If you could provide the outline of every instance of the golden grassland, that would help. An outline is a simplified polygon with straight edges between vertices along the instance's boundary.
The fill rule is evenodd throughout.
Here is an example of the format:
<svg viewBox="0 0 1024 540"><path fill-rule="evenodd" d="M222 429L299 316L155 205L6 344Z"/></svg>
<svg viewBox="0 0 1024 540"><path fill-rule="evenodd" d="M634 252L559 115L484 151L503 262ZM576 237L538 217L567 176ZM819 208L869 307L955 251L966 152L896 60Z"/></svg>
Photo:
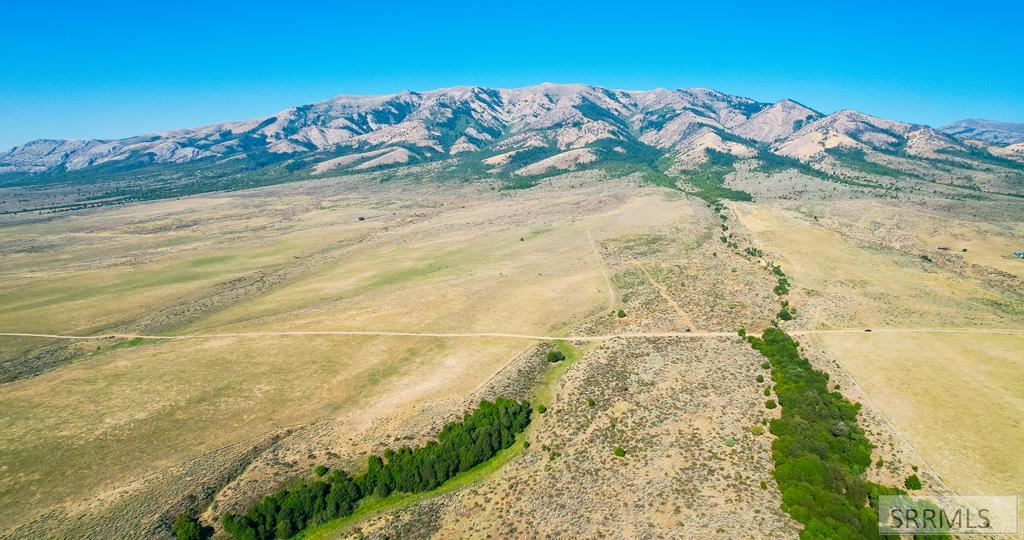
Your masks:
<svg viewBox="0 0 1024 540"><path fill-rule="evenodd" d="M1017 294L955 273L936 263L924 260L920 256L883 245L855 240L811 222L799 214L781 209L743 204L734 206L743 223L752 233L755 239L795 281L794 303L807 314L797 325L812 324L822 328L845 328L862 326L917 327L935 328L958 327L1024 328L1024 308Z"/></svg>
<svg viewBox="0 0 1024 540"><path fill-rule="evenodd" d="M1024 427L1021 423L1024 418L1024 336L989 335L982 338L970 335L836 335L814 336L813 343L832 352L861 388L943 480L959 493L966 495L1015 495L1024 485Z"/></svg>
<svg viewBox="0 0 1024 540"><path fill-rule="evenodd" d="M199 334L297 331L500 332L543 335L658 331L723 330L767 324L778 308L768 270L718 242L723 233L760 248L792 278L797 319L783 324L787 328L1023 328L1024 302L1014 284L1024 264L1003 254L1024 236L1020 219L958 220L923 212L898 213L895 202L862 199L795 203L730 203L728 229L700 202L677 193L582 173L553 178L528 191L500 191L487 184L430 185L355 177L85 211L64 216L0 221L0 331L71 334ZM23 337L0 337L0 370L18 364L18 379L0 385L0 536L72 536L104 531L121 507L136 505L118 531L144 530L189 494L183 487L209 472L199 465L251 447L274 433L297 428L310 433L248 468L216 500L240 504L283 476L299 473L327 453L350 465L367 452L409 440L403 421L425 428L451 416L533 343L502 337L255 335L166 341L98 339L75 344ZM746 369L756 369L758 358L741 343L718 338L685 345L659 341L634 345L617 340L576 351L557 341L570 359L547 370L535 399L553 409L531 427L529 453L518 445L444 489L446 494L472 484L479 493L494 493L497 468L514 461L521 485L534 485L535 477L565 479L558 489L576 490L581 479L562 463L591 466L589 482L602 477L620 463L605 450L585 458L591 429L609 442L624 436L649 453L641 468L653 482L673 473L673 497L707 496L727 507L756 504L764 523L787 535L792 525L777 510L776 491L752 491L753 469L736 485L716 476L723 436L750 439L730 467L766 462L768 441L747 436L764 411L743 406L763 400ZM805 345L830 351L895 427L951 486L965 493L1011 491L1024 484L1020 456L1024 337L861 333L811 337ZM672 427L672 444L689 452L663 464L650 436L670 436L651 427L692 409L696 403L711 416ZM540 522L559 499L597 507L605 500L583 500L577 492L539 506L523 491L515 502ZM363 518L417 505L428 495L368 502ZM701 455L702 488L671 467ZM641 511L620 516L638 532L659 530ZM659 519L680 525L681 508L659 507ZM965 411L984 411L984 422L964 421ZM595 411L580 404L599 394ZM346 529L359 515L323 533ZM730 420L706 420L722 409ZM551 530L575 530L568 520Z"/></svg>
<svg viewBox="0 0 1024 540"><path fill-rule="evenodd" d="M397 191L345 181L325 182L298 191L294 184L240 194L218 195L92 211L37 224L0 226L0 248L7 253L0 264L0 327L4 330L86 334L140 330L164 334L306 330L486 331L551 334L607 305L608 291L586 230L614 236L653 226L666 226L693 217L689 201L630 183L561 186L508 194L478 187L441 190L410 185ZM447 403L451 397L469 395L529 344L517 339L329 336L260 336L169 341L95 342L74 345L72 363L0 386L0 463L0 530L57 531L76 515L95 511L96 501L118 500L136 485L213 451L283 428L311 424L326 418L347 418L354 437L374 419L410 416L420 404ZM49 342L27 338L2 338L3 358L16 358ZM45 524L39 517L52 510L58 517Z"/></svg>

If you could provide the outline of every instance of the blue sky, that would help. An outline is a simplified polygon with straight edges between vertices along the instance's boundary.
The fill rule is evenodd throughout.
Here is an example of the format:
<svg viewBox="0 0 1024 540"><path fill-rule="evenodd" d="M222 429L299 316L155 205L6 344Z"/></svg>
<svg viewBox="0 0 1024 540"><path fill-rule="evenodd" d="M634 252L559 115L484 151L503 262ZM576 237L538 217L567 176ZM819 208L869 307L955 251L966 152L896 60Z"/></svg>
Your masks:
<svg viewBox="0 0 1024 540"><path fill-rule="evenodd" d="M781 7L768 2L454 2L432 5L427 2L293 2L276 4L252 2L11 2L3 7L4 30L0 34L0 149L37 138L109 138L257 116L342 93L377 94L460 85L521 86L544 82L582 82L615 88L708 87L765 101L790 97L824 112L850 107L883 117L939 125L967 116L1024 122L1024 2L790 2Z"/></svg>

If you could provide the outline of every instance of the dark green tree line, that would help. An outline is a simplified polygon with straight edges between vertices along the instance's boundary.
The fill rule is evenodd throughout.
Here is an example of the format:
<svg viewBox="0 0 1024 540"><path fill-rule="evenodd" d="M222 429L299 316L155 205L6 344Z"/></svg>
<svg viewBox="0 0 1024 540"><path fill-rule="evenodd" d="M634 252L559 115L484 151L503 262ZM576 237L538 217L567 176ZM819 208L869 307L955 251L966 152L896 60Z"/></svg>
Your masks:
<svg viewBox="0 0 1024 540"><path fill-rule="evenodd" d="M354 478L339 470L332 471L325 479L312 480L292 489L283 490L266 497L243 514L226 513L223 518L224 529L238 540L265 540L290 537L302 530L352 513L361 499L369 495L386 496L394 491L412 493L434 489L453 477L491 458L499 451L512 445L516 435L526 428L530 420L531 409L528 403L498 398L494 402L482 401L476 409L466 414L461 422L448 423L435 440L415 449L406 447L396 450L387 449L382 456L369 456L366 472Z"/></svg>
<svg viewBox="0 0 1024 540"><path fill-rule="evenodd" d="M882 495L903 494L901 490L868 483L863 475L871 464L872 446L856 419L860 406L847 401L838 391L828 391L829 375L817 370L799 354L798 344L780 328L767 328L760 337L748 336L747 341L769 360L778 404L782 409L781 417L770 421L770 432L777 437L772 443L772 453L775 464L774 474L783 498L782 509L805 526L800 538L879 539L877 496Z"/></svg>

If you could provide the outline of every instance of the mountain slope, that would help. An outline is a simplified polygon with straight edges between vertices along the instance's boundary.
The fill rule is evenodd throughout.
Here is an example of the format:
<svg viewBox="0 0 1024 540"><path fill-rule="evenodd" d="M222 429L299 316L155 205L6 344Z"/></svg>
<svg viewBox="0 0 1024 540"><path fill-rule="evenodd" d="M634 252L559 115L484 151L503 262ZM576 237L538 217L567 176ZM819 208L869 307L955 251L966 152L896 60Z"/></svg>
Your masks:
<svg viewBox="0 0 1024 540"><path fill-rule="evenodd" d="M966 149L959 141L930 127L888 120L845 109L811 122L784 139L775 143L772 148L779 154L807 161L819 160L825 157L831 148L850 148L887 153L901 152L911 156L931 158L936 157L943 151Z"/></svg>
<svg viewBox="0 0 1024 540"><path fill-rule="evenodd" d="M784 99L760 111L734 130L737 135L758 141L769 143L789 136L807 124L822 117L820 113L789 99Z"/></svg>

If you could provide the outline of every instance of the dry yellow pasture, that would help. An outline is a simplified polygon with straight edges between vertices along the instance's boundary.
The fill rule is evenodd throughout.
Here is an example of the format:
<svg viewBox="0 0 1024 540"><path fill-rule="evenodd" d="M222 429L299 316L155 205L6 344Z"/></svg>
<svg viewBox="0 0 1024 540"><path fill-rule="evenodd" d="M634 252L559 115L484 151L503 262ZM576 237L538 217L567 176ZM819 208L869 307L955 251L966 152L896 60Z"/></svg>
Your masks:
<svg viewBox="0 0 1024 540"><path fill-rule="evenodd" d="M834 334L813 336L812 343L831 351L871 400L947 484L962 495L1019 495L1024 482L1024 423L1024 336L951 334Z"/></svg>
<svg viewBox="0 0 1024 540"><path fill-rule="evenodd" d="M1024 328L1024 307L1017 298L977 281L954 274L913 254L889 247L855 240L810 222L803 216L794 212L749 204L733 205L743 224L752 232L756 242L792 277L794 303L803 315L792 326L811 326L823 328L852 328L877 326L946 328L957 327Z"/></svg>
<svg viewBox="0 0 1024 540"><path fill-rule="evenodd" d="M41 223L0 225L0 248L7 253L0 265L0 331L56 333L136 333L187 334L313 330L369 330L425 332L502 332L551 335L608 307L608 283L591 242L692 221L690 201L633 183L570 179L525 192L494 192L485 186L447 187L359 185L348 179L208 196L86 212ZM249 336L115 344L106 339L80 344L73 363L0 386L0 534L52 534L70 529L85 514L95 515L126 501L138 487L214 451L256 439L283 428L343 417L352 438L383 416L394 421L414 414L415 408L469 395L532 343L521 339L340 336ZM1 358L15 358L48 342L32 338L0 338ZM28 241L48 247L41 252L27 247Z"/></svg>

